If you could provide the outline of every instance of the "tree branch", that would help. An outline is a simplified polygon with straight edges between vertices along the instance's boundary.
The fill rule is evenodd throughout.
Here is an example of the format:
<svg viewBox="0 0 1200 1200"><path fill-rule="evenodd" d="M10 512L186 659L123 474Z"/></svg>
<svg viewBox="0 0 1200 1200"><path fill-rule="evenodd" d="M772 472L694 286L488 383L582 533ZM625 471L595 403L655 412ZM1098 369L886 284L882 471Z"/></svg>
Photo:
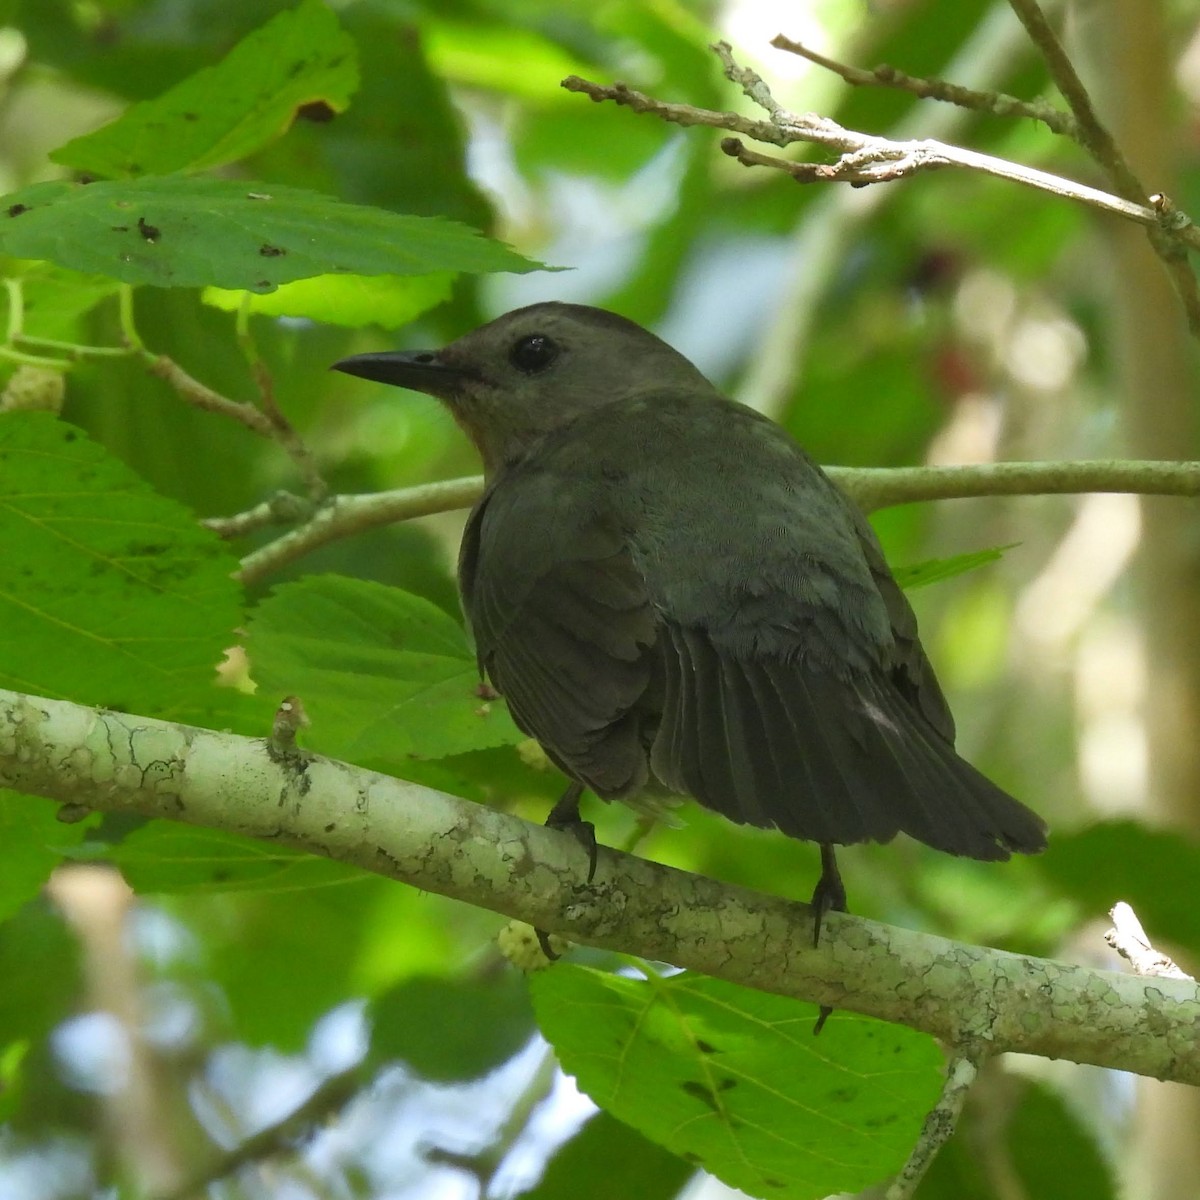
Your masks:
<svg viewBox="0 0 1200 1200"><path fill-rule="evenodd" d="M1027 117L1045 124L1052 132L1078 139L1078 124L1071 115L1041 101L1028 102L997 91L981 91L940 79L911 76L893 66L885 64L866 70L834 60L780 33L770 42L773 47L798 55L836 74L853 86L881 86L907 92L919 98L928 98L1001 117Z"/></svg>
<svg viewBox="0 0 1200 1200"><path fill-rule="evenodd" d="M749 986L907 1024L962 1047L1033 1053L1200 1085L1200 989L1191 981L1125 975L981 948L835 913L827 914L820 947L812 947L812 914L809 905L753 892L601 848L595 882L587 886L579 844L573 837L436 791L318 756L272 756L265 742L0 690L0 785L64 802L69 808L132 812L229 830L301 848L500 913L591 945L629 952Z"/></svg>
<svg viewBox="0 0 1200 1200"><path fill-rule="evenodd" d="M736 139L725 139L722 148L747 166L764 166L785 170L801 183L828 181L859 185L893 181L933 167L955 166L997 176L1134 221L1146 227L1151 244L1168 271L1184 309L1191 332L1200 338L1200 287L1187 259L1187 249L1200 249L1200 229L1163 194L1149 195L1096 115L1085 89L1035 0L1009 0L1013 8L1045 58L1053 79L1069 104L1075 122L1074 138L1087 149L1113 181L1116 195L1031 168L930 139L896 142L850 130L823 116L789 112L776 102L762 77L735 62L729 43L717 42L711 47L721 60L726 77L769 115L767 121L662 102L618 83L608 87L571 75L562 81L563 88L588 95L594 101L608 100L680 125L708 125L779 146L805 141L822 146L840 155L833 164L797 164L745 149ZM817 57L818 61L848 79L855 70ZM980 94L964 92L959 101L977 103ZM910 81L909 90L932 85L927 81Z"/></svg>
<svg viewBox="0 0 1200 1200"><path fill-rule="evenodd" d="M1078 139L1109 177L1118 193L1125 199L1139 204L1148 196L1148 192L1095 110L1090 97L1064 48L1035 0L1010 0L1011 6L1032 40L1042 54L1052 78L1071 109L1078 126ZM1200 285L1186 258L1185 248L1169 225L1160 220L1147 234L1155 252L1165 265L1185 311L1191 333L1200 338ZM1163 196L1150 197L1153 205L1165 217L1174 212L1174 206ZM1189 237L1188 244L1195 248L1196 242Z"/></svg>
<svg viewBox="0 0 1200 1200"><path fill-rule="evenodd" d="M285 534L243 558L237 577L244 583L256 582L286 564L329 542L377 527L434 513L469 507L482 493L483 477L475 476L378 493L335 496L326 501L306 524Z"/></svg>
<svg viewBox="0 0 1200 1200"><path fill-rule="evenodd" d="M834 181L864 184L893 181L933 167L961 167L1019 183L1155 229L1162 229L1160 214L1149 203L1135 202L1066 178L933 139L896 141L851 130L828 118L812 114L787 113L771 100L772 122L755 121L739 115L662 102L619 83L607 87L572 75L561 81L564 89L585 94L595 101L607 100L679 125L704 125L743 134L757 141L783 146L801 142L816 144L836 152L840 161L823 164L795 163L752 152L744 157L726 148L747 165L765 165L787 170L800 182ZM1200 249L1200 231L1176 213L1173 235ZM756 75L742 85L754 99L761 101L769 94ZM745 68L735 68L740 73L734 81L741 81Z"/></svg>
<svg viewBox="0 0 1200 1200"><path fill-rule="evenodd" d="M865 511L925 500L988 496L1110 492L1188 496L1200 495L1200 463L1162 461L1088 460L1071 462L1000 463L949 467L871 468L825 467L825 472ZM473 505L483 490L483 477L475 476L378 493L335 496L325 503L311 520L243 558L238 577L245 583L255 582L326 543L387 524ZM205 523L223 533L227 524L240 521L240 517ZM260 514L257 508L245 515L248 524Z"/></svg>

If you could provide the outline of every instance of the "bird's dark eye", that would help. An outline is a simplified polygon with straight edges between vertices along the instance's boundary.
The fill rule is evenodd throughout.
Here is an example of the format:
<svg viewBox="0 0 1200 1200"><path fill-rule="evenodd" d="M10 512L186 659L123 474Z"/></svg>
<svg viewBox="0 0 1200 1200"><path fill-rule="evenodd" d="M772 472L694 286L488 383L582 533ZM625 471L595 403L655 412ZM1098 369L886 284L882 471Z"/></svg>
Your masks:
<svg viewBox="0 0 1200 1200"><path fill-rule="evenodd" d="M559 355L559 346L547 335L535 334L521 338L513 345L509 353L509 359L513 366L524 373L535 373L547 368Z"/></svg>

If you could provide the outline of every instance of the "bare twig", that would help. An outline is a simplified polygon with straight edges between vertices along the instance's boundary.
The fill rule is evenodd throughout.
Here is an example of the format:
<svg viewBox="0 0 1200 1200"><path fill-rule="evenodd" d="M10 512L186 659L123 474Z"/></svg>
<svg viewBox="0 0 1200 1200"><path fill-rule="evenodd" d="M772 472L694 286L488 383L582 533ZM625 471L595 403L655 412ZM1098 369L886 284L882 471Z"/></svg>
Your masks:
<svg viewBox="0 0 1200 1200"><path fill-rule="evenodd" d="M1063 46L1035 0L1010 0L1011 7L1045 60L1052 79L1074 114L1078 128L1077 138L1111 178L1120 194L1132 201L1139 202L1147 196L1147 192L1096 113L1090 98Z"/></svg>
<svg viewBox="0 0 1200 1200"><path fill-rule="evenodd" d="M1186 496L1200 495L1200 462L1098 460L1069 462L1002 463L948 467L874 468L825 467L826 473L867 513L885 507L927 500L1003 495L1028 495L1109 492ZM238 576L245 583L255 582L324 544L391 523L471 506L483 491L483 477L475 476L378 493L330 497L309 522L244 557Z"/></svg>
<svg viewBox="0 0 1200 1200"><path fill-rule="evenodd" d="M470 477L381 493L334 496L324 503L309 522L248 555L243 559L238 576L245 583L255 582L271 572L328 542L394 522L470 506L483 490L481 477Z"/></svg>
<svg viewBox="0 0 1200 1200"><path fill-rule="evenodd" d="M206 518L199 523L225 539L244 535L273 525L292 525L311 518L314 512L314 505L309 501L284 490L280 490L252 508L228 517Z"/></svg>
<svg viewBox="0 0 1200 1200"><path fill-rule="evenodd" d="M978 1076L981 1054L978 1050L969 1054L961 1051L954 1054L947 1063L946 1077L942 1093L937 1103L927 1116L918 1140L906 1163L887 1190L884 1200L909 1200L916 1190L936 1155L955 1132L969 1090Z"/></svg>
<svg viewBox="0 0 1200 1200"><path fill-rule="evenodd" d="M328 1119L357 1095L361 1088L360 1069L355 1067L323 1080L308 1098L283 1118L260 1130L217 1158L178 1187L160 1196L160 1200L196 1200L213 1184L228 1177L244 1167L283 1154L294 1153L296 1140L318 1123Z"/></svg>
<svg viewBox="0 0 1200 1200"><path fill-rule="evenodd" d="M847 181L854 185L890 181L933 167L956 166L990 174L1138 222L1146 228L1153 247L1169 271L1193 334L1200 337L1200 288L1187 260L1187 249L1200 249L1200 230L1163 195L1149 196L1099 120L1081 83L1035 0L1011 0L1013 8L1046 57L1052 75L1073 111L1076 137L1113 179L1116 195L1027 167L929 139L899 143L853 131L817 114L793 114L781 107L759 75L735 62L730 46L723 41L712 45L728 78L769 115L769 122L757 122L739 115L661 102L620 84L607 87L573 76L562 81L565 89L589 95L594 101L609 100L680 125L707 125L780 146L798 142L819 144L843 157L841 162L820 166L796 165L751 151L728 139L725 150L746 164L786 170L801 182ZM825 63L841 73L841 64Z"/></svg>
<svg viewBox="0 0 1200 1200"><path fill-rule="evenodd" d="M1193 978L1176 965L1172 959L1152 946L1140 922L1131 906L1124 902L1118 902L1109 912L1115 926L1105 934L1105 940L1113 949L1130 963L1135 974L1189 980Z"/></svg>
<svg viewBox="0 0 1200 1200"><path fill-rule="evenodd" d="M1105 125L1100 121L1087 90L1036 0L1010 0L1011 7L1042 54L1052 78L1075 116L1079 141L1105 171L1118 193L1126 200L1141 204L1149 194ZM1185 311L1191 333L1200 338L1200 285L1186 258L1184 245L1169 226L1160 221L1150 229L1148 236L1152 246L1167 268ZM1195 248L1195 242L1188 237L1188 244Z"/></svg>
<svg viewBox="0 0 1200 1200"><path fill-rule="evenodd" d="M1069 179L930 138L899 142L847 129L831 119L812 114L785 114L771 101L778 123L755 121L733 114L662 102L620 84L605 86L572 76L562 81L565 89L582 93L597 101L608 100L676 124L720 128L777 146L805 142L822 146L846 157L832 164L799 164L748 151L735 139L725 139L721 146L748 165L759 165L785 170L802 182L829 181L868 183L892 181L922 170L940 167L960 167L1018 183L1159 230L1163 228L1162 213L1150 204L1134 202ZM1174 225L1172 237L1200 249L1200 231L1174 209L1171 216ZM744 86L758 94L761 80L751 72ZM744 69L735 67L739 81Z"/></svg>
<svg viewBox="0 0 1200 1200"><path fill-rule="evenodd" d="M565 90L586 95L594 102L610 101L638 113L651 113L665 121L683 126L709 126L743 134L758 141L783 145L795 140L768 122L749 119L733 113L695 108L690 105L660 101L618 82L612 85L601 85L571 74L560 82Z"/></svg>
<svg viewBox="0 0 1200 1200"><path fill-rule="evenodd" d="M151 373L167 382L187 402L200 409L229 417L260 436L276 442L293 460L312 499L321 499L327 492L327 486L321 477L310 452L276 404L269 386L261 392L264 402L263 407L231 399L217 392L194 378L169 356L139 350ZM264 381L259 378L260 391Z"/></svg>
<svg viewBox="0 0 1200 1200"><path fill-rule="evenodd" d="M267 364L261 356L249 326L249 293L245 293L245 300L237 315L235 328L239 345L246 359L259 393L259 406L270 422L275 439L292 459L299 471L311 500L318 501L328 495L328 486L321 475L312 452L299 436L277 402L273 377Z"/></svg>
<svg viewBox="0 0 1200 1200"><path fill-rule="evenodd" d="M891 65L883 64L871 70L861 69L830 58L780 33L771 42L772 46L798 55L838 75L853 86L883 86L905 91L919 98L929 98L1001 117L1026 117L1039 121L1054 132L1074 139L1078 137L1077 123L1071 115L1041 101L1025 101L997 91L981 91L943 80L911 76Z"/></svg>
<svg viewBox="0 0 1200 1200"><path fill-rule="evenodd" d="M148 355L150 373L166 381L183 399L197 408L231 418L260 436L270 439L274 437L274 428L265 414L255 405L230 399L208 387L194 378L167 355Z"/></svg>
<svg viewBox="0 0 1200 1200"><path fill-rule="evenodd" d="M920 501L1002 495L1076 494L1106 492L1186 496L1200 496L1200 462L1101 460L993 463L964 466L871 469L853 468L826 468L828 474L867 512L886 507Z"/></svg>

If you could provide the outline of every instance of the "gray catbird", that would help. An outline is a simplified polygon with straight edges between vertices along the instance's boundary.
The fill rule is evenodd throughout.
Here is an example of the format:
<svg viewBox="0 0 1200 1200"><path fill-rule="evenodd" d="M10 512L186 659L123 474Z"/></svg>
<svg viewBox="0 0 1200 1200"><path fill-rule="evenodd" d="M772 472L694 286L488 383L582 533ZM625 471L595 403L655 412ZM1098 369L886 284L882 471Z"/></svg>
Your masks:
<svg viewBox="0 0 1200 1200"><path fill-rule="evenodd" d="M832 846L907 834L941 851L990 861L1045 845L1044 822L956 755L951 715L918 637L915 617L862 514L780 427L719 393L690 362L639 325L604 310L545 302L508 313L438 351L364 354L334 364L342 372L431 394L444 402L482 455L487 487L468 520L460 553L458 581L483 672L506 699L516 724L535 738L572 781L547 823L590 831L578 814L584 786L606 799L631 799L649 784L686 794L734 821L772 828L822 845L822 874L814 896L816 937L823 912L846 907Z"/></svg>

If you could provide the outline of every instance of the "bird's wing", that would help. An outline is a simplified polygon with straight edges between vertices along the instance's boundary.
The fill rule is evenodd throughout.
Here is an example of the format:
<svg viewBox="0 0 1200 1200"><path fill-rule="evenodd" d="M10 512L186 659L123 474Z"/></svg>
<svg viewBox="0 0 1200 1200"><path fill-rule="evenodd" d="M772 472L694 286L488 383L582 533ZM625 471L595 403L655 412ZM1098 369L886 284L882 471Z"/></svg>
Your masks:
<svg viewBox="0 0 1200 1200"><path fill-rule="evenodd" d="M562 478L529 465L492 486L470 518L460 553L459 579L481 667L505 698L517 725L538 739L562 769L608 799L635 794L647 781L648 715L642 706L651 680L656 624L643 581L634 567L620 529L606 515L572 494Z"/></svg>
<svg viewBox="0 0 1200 1200"><path fill-rule="evenodd" d="M897 686L937 732L950 743L954 743L956 731L953 716L920 640L915 613L892 574L873 529L858 509L854 508L853 515L862 551L873 580L886 609L894 643L892 677Z"/></svg>
<svg viewBox="0 0 1200 1200"><path fill-rule="evenodd" d="M913 612L888 569L874 534L858 510L780 430L731 405L722 416L719 441L695 437L696 416L680 422L674 443L659 416L658 447L673 462L669 487L634 489L640 509L654 518L635 535L635 554L660 620L661 721L651 754L652 771L665 784L732 818L820 842L886 841L901 831L948 853L1003 860L1014 850L1035 851L1045 843L1041 820L956 754L953 720L921 645Z"/></svg>

